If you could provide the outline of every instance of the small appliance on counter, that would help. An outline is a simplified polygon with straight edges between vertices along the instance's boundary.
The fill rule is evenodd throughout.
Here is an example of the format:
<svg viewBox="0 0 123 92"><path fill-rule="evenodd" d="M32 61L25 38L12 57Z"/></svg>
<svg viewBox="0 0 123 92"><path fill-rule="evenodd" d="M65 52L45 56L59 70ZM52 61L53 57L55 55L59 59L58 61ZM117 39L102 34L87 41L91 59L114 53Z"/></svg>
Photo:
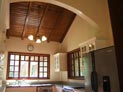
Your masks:
<svg viewBox="0 0 123 92"><path fill-rule="evenodd" d="M64 86L62 90L62 92L84 92L84 88L82 87L69 86Z"/></svg>

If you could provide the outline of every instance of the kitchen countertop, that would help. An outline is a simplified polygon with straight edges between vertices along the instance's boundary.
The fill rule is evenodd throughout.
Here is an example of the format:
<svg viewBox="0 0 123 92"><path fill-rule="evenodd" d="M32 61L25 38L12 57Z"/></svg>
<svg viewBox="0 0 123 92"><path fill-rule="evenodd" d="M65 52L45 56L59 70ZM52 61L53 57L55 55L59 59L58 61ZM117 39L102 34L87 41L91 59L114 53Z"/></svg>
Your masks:
<svg viewBox="0 0 123 92"><path fill-rule="evenodd" d="M84 90L85 86L83 83L68 82L63 82L55 85L63 88L73 88L78 89L83 88Z"/></svg>
<svg viewBox="0 0 123 92"><path fill-rule="evenodd" d="M50 86L50 87L55 85L57 87L63 88L67 88L80 89L84 89L85 88L83 83L79 83L67 82L42 82L44 83L39 82L39 83L25 84L17 84L13 85L11 84L6 86L9 87L37 87Z"/></svg>
<svg viewBox="0 0 123 92"><path fill-rule="evenodd" d="M49 86L53 86L53 84L20 84L18 85L7 85L7 87L38 87Z"/></svg>

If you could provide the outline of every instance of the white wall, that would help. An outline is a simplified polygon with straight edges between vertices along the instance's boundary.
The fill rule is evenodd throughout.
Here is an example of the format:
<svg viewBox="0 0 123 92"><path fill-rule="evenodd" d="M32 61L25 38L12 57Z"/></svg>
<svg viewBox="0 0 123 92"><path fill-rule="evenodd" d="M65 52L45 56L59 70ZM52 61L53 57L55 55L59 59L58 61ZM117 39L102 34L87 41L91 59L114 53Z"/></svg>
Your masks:
<svg viewBox="0 0 123 92"><path fill-rule="evenodd" d="M107 0L71 0L73 1L69 0L24 0L26 1L35 1L46 2L58 5L66 8L72 11L74 10L75 12L76 13L83 19L87 22L97 30L99 30L97 37L100 39L102 39L106 40L106 43L109 47L109 45L113 45L114 44L113 39L111 25L109 14L108 5ZM9 0L12 2L20 1L24 1L22 0Z"/></svg>
<svg viewBox="0 0 123 92"><path fill-rule="evenodd" d="M54 64L53 57L54 53L56 53L58 51L59 47L59 43L55 42L51 42L47 43L48 42L43 42L39 44L37 44L34 42L30 41L26 39L22 40L18 38L12 37L9 38L11 39L7 39L6 42L6 46L5 55L6 53L5 63L4 78L2 79L6 80L6 73L7 63L7 59L8 51L20 52L24 52L27 53L25 52L30 53L37 53L50 54L50 81L53 81L58 79L57 76L54 75L56 75L54 71ZM27 45L30 44L31 42L34 46L34 50L30 52L27 50ZM48 80L44 80L42 81L46 81Z"/></svg>
<svg viewBox="0 0 123 92"><path fill-rule="evenodd" d="M109 46L113 45L113 39L111 27L109 15L108 9L107 0L52 0L52 1L58 1L71 6L79 10L80 10L81 15L83 15L83 13L92 19L98 25L96 26L92 25L89 21L81 17L77 16L75 19L75 20L66 36L62 44L61 45L57 43L46 43L38 45L39 44L34 44L35 48L33 52L34 53L48 53L52 54L56 52L61 50L62 52L66 51L70 51L78 47L78 45L84 41L85 41L95 36L99 38L99 39L103 39L106 40L106 45L104 46ZM23 41L19 39L11 38L6 41L6 53L7 55L7 51L18 51L27 52L26 45L31 42L29 42L26 40ZM52 63L51 64L51 80L57 79L55 75L54 74L53 67ZM32 0L35 1L46 1L45 0ZM46 0L48 3L49 1L51 4L51 0L50 0ZM54 60L53 59L53 57L51 57L51 62ZM10 0L12 2L17 0ZM18 1L22 1L24 0L18 0ZM59 50L60 46L62 48ZM7 77L4 77L4 81L5 79ZM24 1L29 1L30 0L26 0ZM7 64L7 61L6 62Z"/></svg>
<svg viewBox="0 0 123 92"><path fill-rule="evenodd" d="M112 40L113 40L111 25L109 13L108 4L107 0L71 0L73 1L69 0L56 0L66 4L71 6L79 10L94 21L98 26L99 33L98 34L98 38L103 39L105 39L107 42L106 41L107 45L114 44ZM85 20L88 22L90 21ZM96 26L91 25L94 27ZM89 24L91 24L90 22Z"/></svg>
<svg viewBox="0 0 123 92"><path fill-rule="evenodd" d="M76 17L66 36L65 37L64 41L63 39L62 47L62 51L67 51L67 52L77 48L79 47L79 44L83 42L96 36L98 31L98 30L89 24L89 23L82 19L78 16L76 16Z"/></svg>
<svg viewBox="0 0 123 92"><path fill-rule="evenodd" d="M4 29L4 31L6 31L6 29L8 29L9 28L9 16L8 15L9 15L9 0L0 0L0 29L2 28L2 29ZM0 30L1 31L1 30ZM3 30L2 31L3 31Z"/></svg>

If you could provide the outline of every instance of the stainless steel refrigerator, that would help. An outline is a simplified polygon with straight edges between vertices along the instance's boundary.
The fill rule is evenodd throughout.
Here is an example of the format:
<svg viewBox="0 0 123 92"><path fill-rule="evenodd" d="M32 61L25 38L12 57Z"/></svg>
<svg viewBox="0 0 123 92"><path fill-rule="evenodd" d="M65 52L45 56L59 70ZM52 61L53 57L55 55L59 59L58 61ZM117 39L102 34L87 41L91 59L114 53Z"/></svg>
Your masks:
<svg viewBox="0 0 123 92"><path fill-rule="evenodd" d="M85 67L85 92L120 92L119 85L118 75L117 68L115 52L115 50L114 46L110 46L112 47L109 47L97 50L87 53L84 56L83 54L83 59Z"/></svg>

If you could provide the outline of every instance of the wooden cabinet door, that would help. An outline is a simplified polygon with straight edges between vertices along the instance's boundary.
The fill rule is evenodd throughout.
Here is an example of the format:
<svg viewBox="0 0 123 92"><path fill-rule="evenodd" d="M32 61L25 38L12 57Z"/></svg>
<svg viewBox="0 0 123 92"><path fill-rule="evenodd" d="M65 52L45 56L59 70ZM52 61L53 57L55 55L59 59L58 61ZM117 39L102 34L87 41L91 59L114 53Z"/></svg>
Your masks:
<svg viewBox="0 0 123 92"><path fill-rule="evenodd" d="M36 92L36 87L10 87L12 88L8 88L7 87L6 92Z"/></svg>
<svg viewBox="0 0 123 92"><path fill-rule="evenodd" d="M53 92L52 89L52 87L37 87L37 92Z"/></svg>

